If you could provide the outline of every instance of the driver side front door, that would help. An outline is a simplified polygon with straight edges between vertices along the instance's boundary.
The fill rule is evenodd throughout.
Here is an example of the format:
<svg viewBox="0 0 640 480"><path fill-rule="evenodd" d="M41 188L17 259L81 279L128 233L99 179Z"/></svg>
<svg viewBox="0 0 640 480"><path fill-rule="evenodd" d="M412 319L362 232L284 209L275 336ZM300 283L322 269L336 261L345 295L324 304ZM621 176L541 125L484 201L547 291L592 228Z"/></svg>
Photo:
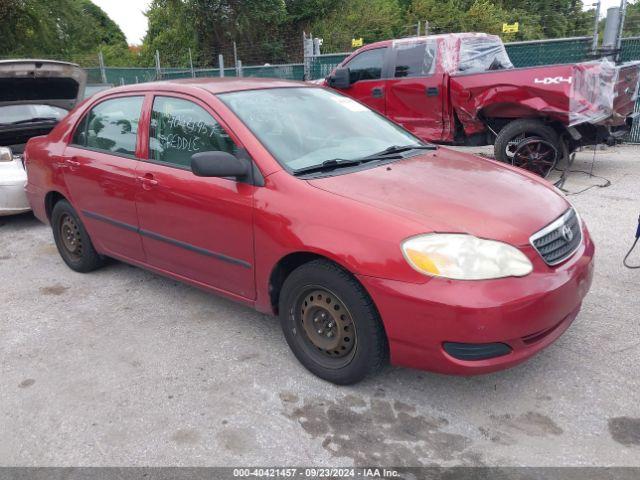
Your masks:
<svg viewBox="0 0 640 480"><path fill-rule="evenodd" d="M363 103L372 109L384 115L386 114L386 81L384 73L385 69L385 64L389 49L385 47L362 51L343 66L349 68L351 84L349 88L340 90L343 93Z"/></svg>

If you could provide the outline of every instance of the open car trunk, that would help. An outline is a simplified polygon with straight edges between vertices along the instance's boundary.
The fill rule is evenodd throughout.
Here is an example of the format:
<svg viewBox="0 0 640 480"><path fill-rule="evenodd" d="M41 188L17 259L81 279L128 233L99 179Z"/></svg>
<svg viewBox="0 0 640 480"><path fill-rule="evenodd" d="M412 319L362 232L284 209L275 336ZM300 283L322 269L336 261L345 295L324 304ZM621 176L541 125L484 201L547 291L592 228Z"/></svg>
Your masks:
<svg viewBox="0 0 640 480"><path fill-rule="evenodd" d="M41 135L45 135L83 98L87 77L85 72L75 64L46 60L0 60L0 146L10 147L14 153L22 153L25 144L30 138Z"/></svg>
<svg viewBox="0 0 640 480"><path fill-rule="evenodd" d="M38 104L54 106L70 110L83 98L87 77L85 72L78 66L70 63L46 60L8 60L0 62L0 106L15 104Z"/></svg>

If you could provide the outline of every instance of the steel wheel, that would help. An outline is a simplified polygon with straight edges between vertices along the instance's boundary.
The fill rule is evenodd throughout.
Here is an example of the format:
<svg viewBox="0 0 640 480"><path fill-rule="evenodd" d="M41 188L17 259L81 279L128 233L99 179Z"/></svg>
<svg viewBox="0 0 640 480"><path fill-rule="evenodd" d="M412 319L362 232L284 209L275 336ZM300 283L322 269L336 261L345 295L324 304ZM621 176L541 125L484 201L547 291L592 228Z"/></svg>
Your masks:
<svg viewBox="0 0 640 480"><path fill-rule="evenodd" d="M64 213L60 220L60 239L62 240L62 244L70 257L75 260L79 260L82 258L83 250L83 243L80 229L74 218L71 215Z"/></svg>
<svg viewBox="0 0 640 480"><path fill-rule="evenodd" d="M556 165L558 158L558 151L554 145L547 141L539 137L530 137L522 140L517 145L512 158L512 164L517 167L525 169L542 177L546 178Z"/></svg>
<svg viewBox="0 0 640 480"><path fill-rule="evenodd" d="M356 350L357 342L356 328L349 310L337 295L324 288L318 287L309 287L300 294L296 303L294 314L296 327L304 333L303 337L305 350L319 363L328 368L340 368L346 365L351 361Z"/></svg>

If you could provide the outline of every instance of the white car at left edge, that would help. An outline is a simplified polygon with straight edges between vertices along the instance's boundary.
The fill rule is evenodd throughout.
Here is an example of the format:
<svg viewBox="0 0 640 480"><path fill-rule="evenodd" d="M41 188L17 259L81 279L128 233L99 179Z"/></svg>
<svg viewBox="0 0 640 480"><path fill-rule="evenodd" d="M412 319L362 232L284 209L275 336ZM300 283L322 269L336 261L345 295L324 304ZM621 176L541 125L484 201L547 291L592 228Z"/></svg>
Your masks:
<svg viewBox="0 0 640 480"><path fill-rule="evenodd" d="M31 210L25 191L27 176L24 166L23 154L26 143L30 138L48 134L84 96L87 74L75 64L48 60L0 60L0 216L18 214Z"/></svg>

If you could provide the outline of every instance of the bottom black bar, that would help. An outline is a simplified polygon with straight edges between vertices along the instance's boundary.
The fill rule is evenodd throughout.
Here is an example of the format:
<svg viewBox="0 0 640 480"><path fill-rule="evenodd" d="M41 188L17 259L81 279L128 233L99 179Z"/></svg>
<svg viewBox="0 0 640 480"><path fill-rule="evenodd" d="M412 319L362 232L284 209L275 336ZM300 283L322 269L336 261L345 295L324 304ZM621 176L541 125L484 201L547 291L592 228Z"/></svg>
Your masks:
<svg viewBox="0 0 640 480"><path fill-rule="evenodd" d="M200 480L228 480L256 478L307 479L354 479L461 480L636 480L640 478L640 467L455 467L451 468L429 467L412 468L370 467L202 467L195 468L165 467L150 468L144 467L68 467L63 468L33 467L0 467L0 480Z"/></svg>

